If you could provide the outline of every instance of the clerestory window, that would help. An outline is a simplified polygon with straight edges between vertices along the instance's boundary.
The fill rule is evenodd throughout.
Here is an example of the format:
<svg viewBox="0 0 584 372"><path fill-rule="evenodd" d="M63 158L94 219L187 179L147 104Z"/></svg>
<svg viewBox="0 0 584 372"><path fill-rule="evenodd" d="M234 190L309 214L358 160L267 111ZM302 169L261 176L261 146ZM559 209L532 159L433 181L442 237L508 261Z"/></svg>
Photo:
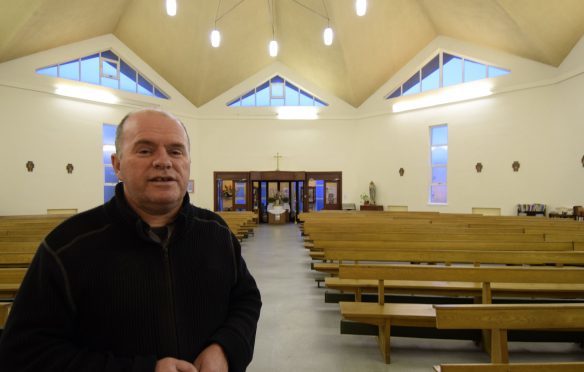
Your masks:
<svg viewBox="0 0 584 372"><path fill-rule="evenodd" d="M37 69L36 72L40 74L50 76L104 86L114 89L165 99L169 99L169 96L133 67L122 59L115 53L111 50L104 51L61 63Z"/></svg>
<svg viewBox="0 0 584 372"><path fill-rule="evenodd" d="M416 94L440 88L477 80L496 77L509 74L511 70L488 65L453 55L448 53L442 52L437 55L401 85L385 97L389 99Z"/></svg>
<svg viewBox="0 0 584 372"><path fill-rule="evenodd" d="M251 90L239 96L227 103L228 107L281 106L315 106L319 107L328 106L328 104L307 91L301 89L291 82L281 76L277 75Z"/></svg>

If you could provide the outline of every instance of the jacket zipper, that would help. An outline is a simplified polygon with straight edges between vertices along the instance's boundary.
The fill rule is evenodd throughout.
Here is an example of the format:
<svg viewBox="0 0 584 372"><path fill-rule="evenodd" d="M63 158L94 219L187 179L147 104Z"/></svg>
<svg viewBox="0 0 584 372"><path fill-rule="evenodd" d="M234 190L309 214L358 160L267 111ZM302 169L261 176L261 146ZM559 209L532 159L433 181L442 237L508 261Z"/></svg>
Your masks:
<svg viewBox="0 0 584 372"><path fill-rule="evenodd" d="M174 291L172 283L172 276L171 265L169 256L168 241L162 245L163 250L165 271L165 277L167 285L167 289L170 297L170 312L172 322L171 327L171 337L174 342L173 349L177 358L179 355L178 338L176 322L175 301Z"/></svg>

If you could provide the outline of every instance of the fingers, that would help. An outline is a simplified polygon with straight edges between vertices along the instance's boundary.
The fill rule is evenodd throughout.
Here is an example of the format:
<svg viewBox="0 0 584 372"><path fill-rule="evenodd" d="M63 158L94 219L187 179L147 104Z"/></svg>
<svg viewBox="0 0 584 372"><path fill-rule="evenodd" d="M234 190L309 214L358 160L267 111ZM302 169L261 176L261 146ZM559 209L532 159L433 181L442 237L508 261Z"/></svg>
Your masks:
<svg viewBox="0 0 584 372"><path fill-rule="evenodd" d="M167 357L162 359L158 360L155 368L155 372L198 372L197 368L193 364L183 360L176 359L176 358Z"/></svg>

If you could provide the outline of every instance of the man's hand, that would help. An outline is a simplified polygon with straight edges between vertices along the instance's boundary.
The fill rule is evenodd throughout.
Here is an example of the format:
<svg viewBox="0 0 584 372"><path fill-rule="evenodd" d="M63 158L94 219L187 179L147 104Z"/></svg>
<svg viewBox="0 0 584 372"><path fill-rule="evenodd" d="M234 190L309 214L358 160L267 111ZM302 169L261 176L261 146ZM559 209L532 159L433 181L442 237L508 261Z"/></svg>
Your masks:
<svg viewBox="0 0 584 372"><path fill-rule="evenodd" d="M199 372L228 372L228 362L224 352L221 346L217 344L212 344L205 349L204 349L194 361L194 365Z"/></svg>
<svg viewBox="0 0 584 372"><path fill-rule="evenodd" d="M173 358L167 357L157 361L155 372L198 372L198 369L192 364L186 361Z"/></svg>

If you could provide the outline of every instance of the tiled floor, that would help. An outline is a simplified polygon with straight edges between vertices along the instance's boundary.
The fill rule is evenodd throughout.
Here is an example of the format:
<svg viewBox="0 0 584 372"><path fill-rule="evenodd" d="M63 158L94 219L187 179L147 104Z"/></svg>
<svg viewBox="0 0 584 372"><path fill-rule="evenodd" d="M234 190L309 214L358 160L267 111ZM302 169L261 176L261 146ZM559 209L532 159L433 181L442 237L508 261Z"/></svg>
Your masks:
<svg viewBox="0 0 584 372"><path fill-rule="evenodd" d="M470 341L436 340L413 338L393 337L391 348L392 363L387 365L382 362L375 336L341 335L339 329L340 316L338 305L324 303L324 288L317 288L314 278L320 275L310 270L310 258L303 244L297 225L260 225L252 236L242 243L244 258L257 281L262 294L263 306L256 340L254 359L247 371L251 372L326 371L431 371L433 365L444 363L473 363L488 362L488 356ZM578 345L567 343L510 343L510 357L512 361L557 361L584 360L584 352Z"/></svg>

